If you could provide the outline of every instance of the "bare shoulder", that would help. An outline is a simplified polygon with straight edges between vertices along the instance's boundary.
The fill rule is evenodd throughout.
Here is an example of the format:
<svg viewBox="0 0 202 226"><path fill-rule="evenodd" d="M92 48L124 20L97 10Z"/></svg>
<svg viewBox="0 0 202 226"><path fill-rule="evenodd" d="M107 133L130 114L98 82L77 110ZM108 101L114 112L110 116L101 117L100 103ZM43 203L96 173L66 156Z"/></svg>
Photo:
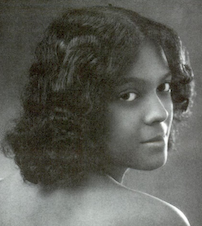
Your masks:
<svg viewBox="0 0 202 226"><path fill-rule="evenodd" d="M128 189L123 187L118 194L114 193L119 201L116 205L117 209L121 208L122 214L119 214L120 218L122 217L122 219L119 219L116 226L122 225L131 226L152 226L150 225L160 226L164 225L165 226L190 226L190 225L186 217L179 209L168 203L164 201L150 195L141 192ZM118 197L122 197L119 200ZM125 220L123 225L123 219ZM121 224L118 222L122 222Z"/></svg>
<svg viewBox="0 0 202 226"><path fill-rule="evenodd" d="M140 203L142 203L138 206L144 206L143 210L140 208L138 212L141 217L140 224L141 225L152 225L177 226L175 225L182 226L190 226L190 225L186 217L179 209L168 203L155 197L148 195L143 193L137 192L137 196L140 196ZM130 201L131 205L133 204ZM128 225L132 225L134 224L130 224ZM135 190L134 193L136 193Z"/></svg>
<svg viewBox="0 0 202 226"><path fill-rule="evenodd" d="M23 181L20 175L17 174L0 182L0 225L7 225L6 222L14 222L10 225L44 225L58 225L81 226L81 221L83 226L90 226L94 225L99 226L154 226L190 226L186 218L181 211L171 205L156 198L140 192L130 190L122 186L113 183L109 185L94 187L90 189L86 189L69 192L70 191L60 191L56 192L51 195L40 193L35 185L26 185Z"/></svg>
<svg viewBox="0 0 202 226"><path fill-rule="evenodd" d="M159 199L149 195L136 191L131 190L120 186L118 186L112 189L109 189L103 193L95 196L94 201L99 204L96 207L93 201L91 206L94 206L93 212L100 216L100 222L104 223L99 225L128 226L165 226L190 226L189 222L183 213L175 207ZM106 222L103 222L103 219L106 219ZM91 207L87 209L92 209Z"/></svg>

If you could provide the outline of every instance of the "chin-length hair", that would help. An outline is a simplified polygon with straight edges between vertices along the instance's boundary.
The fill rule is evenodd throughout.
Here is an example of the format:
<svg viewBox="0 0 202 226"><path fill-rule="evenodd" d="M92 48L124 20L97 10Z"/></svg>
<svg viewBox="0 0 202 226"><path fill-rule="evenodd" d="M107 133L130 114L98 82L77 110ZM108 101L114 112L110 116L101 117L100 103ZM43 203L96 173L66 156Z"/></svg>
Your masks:
<svg viewBox="0 0 202 226"><path fill-rule="evenodd" d="M174 109L174 123L182 120L188 113L193 94L193 75L185 49L176 33L166 26L141 16L133 11L114 7L92 7L79 9L70 9L61 17L52 22L46 31L43 39L36 48L36 59L30 68L29 81L23 94L22 103L23 111L14 128L6 134L4 152L13 151L15 162L19 167L24 180L44 186L55 185L55 186L64 185L70 186L80 183L90 171L104 173L108 160L102 148L102 134L106 132L104 123L105 104L109 99L114 86L120 77L124 75L127 68L135 60L142 45L149 40L164 51L172 75L171 88L171 93Z"/></svg>

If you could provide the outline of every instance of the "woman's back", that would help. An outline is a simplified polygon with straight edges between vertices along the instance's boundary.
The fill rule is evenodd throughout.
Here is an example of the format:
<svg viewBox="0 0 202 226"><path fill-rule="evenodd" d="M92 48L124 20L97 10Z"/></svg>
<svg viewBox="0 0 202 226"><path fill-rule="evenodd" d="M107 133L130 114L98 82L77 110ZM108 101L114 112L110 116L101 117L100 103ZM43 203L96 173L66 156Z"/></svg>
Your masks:
<svg viewBox="0 0 202 226"><path fill-rule="evenodd" d="M17 174L0 182L0 200L1 204L0 211L0 225L4 225L21 226L21 225L32 226L36 225L41 226L58 226L80 226L78 225L87 226L108 226L106 225L115 226L123 225L130 226L158 225L171 226L184 226L189 225L185 217L179 210L168 204L151 196L135 191L131 191L108 178L93 175L88 182L76 189L59 189L51 191L43 190L34 185L24 183L19 174Z"/></svg>

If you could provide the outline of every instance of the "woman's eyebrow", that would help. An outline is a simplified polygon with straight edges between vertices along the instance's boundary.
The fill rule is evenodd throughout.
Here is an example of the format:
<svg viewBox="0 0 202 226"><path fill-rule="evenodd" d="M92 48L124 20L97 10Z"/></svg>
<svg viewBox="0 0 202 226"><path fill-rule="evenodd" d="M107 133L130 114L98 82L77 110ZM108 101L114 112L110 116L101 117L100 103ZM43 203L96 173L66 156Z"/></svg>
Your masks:
<svg viewBox="0 0 202 226"><path fill-rule="evenodd" d="M147 83L147 81L141 78L135 77L125 77L123 78L122 78L116 82L116 85L120 86L126 84L131 83L141 85L143 85Z"/></svg>
<svg viewBox="0 0 202 226"><path fill-rule="evenodd" d="M169 72L165 74L162 78L162 80L168 79L172 79L172 74L170 70Z"/></svg>
<svg viewBox="0 0 202 226"><path fill-rule="evenodd" d="M141 85L140 86L144 85L148 83L148 80L143 79L139 77L124 77L115 82L115 85L119 86L122 85L129 83L133 83L137 85ZM168 71L168 72L162 75L163 76L159 78L159 80L160 82L165 80L167 79L171 79L172 77L172 75L170 71Z"/></svg>

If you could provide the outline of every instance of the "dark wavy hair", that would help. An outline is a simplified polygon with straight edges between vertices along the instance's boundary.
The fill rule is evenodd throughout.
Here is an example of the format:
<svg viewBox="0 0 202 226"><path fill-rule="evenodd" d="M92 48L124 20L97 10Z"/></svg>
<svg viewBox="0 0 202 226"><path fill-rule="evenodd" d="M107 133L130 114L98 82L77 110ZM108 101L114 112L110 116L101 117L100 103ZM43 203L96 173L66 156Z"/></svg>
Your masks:
<svg viewBox="0 0 202 226"><path fill-rule="evenodd" d="M103 118L106 100L109 96L113 85L119 77L124 75L124 71L133 60L133 63L144 41L149 40L161 47L164 51L172 74L171 93L174 106L174 123L181 120L188 114L193 92L193 75L186 52L177 34L171 29L161 24L141 16L133 11L115 7L92 7L79 9L70 9L61 17L52 22L46 31L43 39L36 48L36 60L30 68L29 80L23 95L23 112L15 127L5 135L5 141L8 148L4 147L4 152L13 151L15 161L19 167L24 180L43 186L65 184L69 186L77 184L86 176L89 171L104 172L104 166L107 160L100 146L101 139L98 139L104 131L103 124Z"/></svg>

